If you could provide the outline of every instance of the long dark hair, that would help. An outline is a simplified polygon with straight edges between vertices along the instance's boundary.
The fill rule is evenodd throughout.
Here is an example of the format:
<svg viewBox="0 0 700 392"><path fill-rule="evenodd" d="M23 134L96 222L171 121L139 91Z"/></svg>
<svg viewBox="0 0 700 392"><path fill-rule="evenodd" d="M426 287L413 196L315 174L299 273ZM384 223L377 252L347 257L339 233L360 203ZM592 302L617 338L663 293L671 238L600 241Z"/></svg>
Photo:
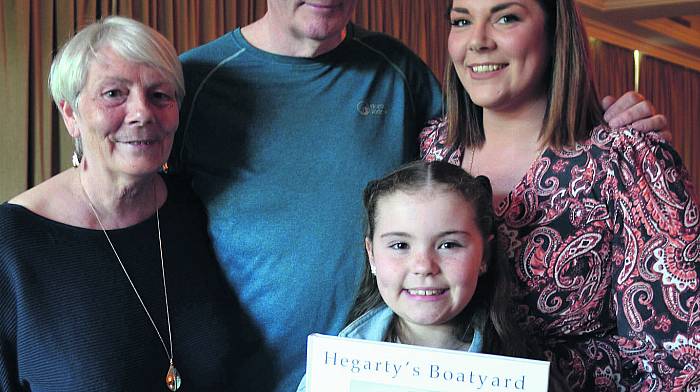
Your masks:
<svg viewBox="0 0 700 392"><path fill-rule="evenodd" d="M459 167L440 161L431 162L415 161L402 166L384 177L370 182L364 190L364 203L366 214L366 225L365 236L371 240L374 234L378 200L397 191L414 192L425 188L429 188L457 192L471 205L476 215L476 223L486 244L484 257L488 269L478 278L476 290L470 302L456 318L455 337L461 340L470 339L476 329L483 335L483 352L516 356L528 356L526 339L522 339L520 331L512 317L513 313L511 295L514 290L514 281L506 260L498 245L495 218L492 206L492 192L489 180L483 176L473 177ZM366 257L365 270L359 292L350 314L349 321L353 321L365 313L384 304L374 276L370 271L369 260ZM395 336L398 317L395 317L386 340L391 340Z"/></svg>

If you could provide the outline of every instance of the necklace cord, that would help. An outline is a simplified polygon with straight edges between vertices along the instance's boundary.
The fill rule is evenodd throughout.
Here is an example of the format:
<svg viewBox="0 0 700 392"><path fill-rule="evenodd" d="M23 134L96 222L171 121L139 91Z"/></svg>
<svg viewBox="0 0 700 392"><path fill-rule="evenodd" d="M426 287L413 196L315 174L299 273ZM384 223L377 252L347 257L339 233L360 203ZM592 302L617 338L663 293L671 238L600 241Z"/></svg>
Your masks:
<svg viewBox="0 0 700 392"><path fill-rule="evenodd" d="M161 237L159 215L159 210L157 206L155 183L154 184L154 200L156 200L156 218L158 233L159 247L164 291L166 307L166 311L169 339L170 347L170 351L168 351L166 344L143 300L135 286L112 242L87 192L82 184L82 178L79 172L79 180L81 188L87 199L89 205L109 244L127 279L147 316L155 330L172 365L173 361L173 352L171 328L167 290L165 275L164 262Z"/></svg>
<svg viewBox="0 0 700 392"><path fill-rule="evenodd" d="M159 244L159 248L161 263L162 278L163 282L165 300L168 331L170 349L170 353L169 358L172 366L174 353L173 348L171 326L170 318L168 297L166 279L165 273L163 252L161 234L159 215L159 208L156 208L156 216L157 228ZM154 198L156 198L155 193L155 183L154 186ZM157 199L156 204L157 206ZM154 325L155 328L155 322Z"/></svg>

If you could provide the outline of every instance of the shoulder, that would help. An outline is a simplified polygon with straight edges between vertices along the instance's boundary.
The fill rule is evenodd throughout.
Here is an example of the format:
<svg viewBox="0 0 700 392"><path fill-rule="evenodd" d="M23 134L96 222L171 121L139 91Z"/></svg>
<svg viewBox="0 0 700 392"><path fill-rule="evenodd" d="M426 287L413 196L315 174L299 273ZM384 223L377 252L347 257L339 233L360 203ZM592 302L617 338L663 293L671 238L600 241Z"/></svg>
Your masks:
<svg viewBox="0 0 700 392"><path fill-rule="evenodd" d="M72 169L68 169L31 188L9 200L9 203L18 205L23 207L35 214L54 221L69 224L73 222L75 217L82 210L76 202L77 199L71 186L71 181L75 180L71 173Z"/></svg>
<svg viewBox="0 0 700 392"><path fill-rule="evenodd" d="M429 120L421 131L419 135L420 140L421 144L421 150L432 146L441 141L444 142L447 136L447 122L445 117L437 117Z"/></svg>
<svg viewBox="0 0 700 392"><path fill-rule="evenodd" d="M601 125L592 130L590 139L582 143L586 146L592 149L597 149L609 152L615 160L634 164L636 166L646 166L651 163L657 161L664 161L668 164L682 166L682 161L676 150L664 139L654 132L643 132L630 127L611 128Z"/></svg>
<svg viewBox="0 0 700 392"><path fill-rule="evenodd" d="M639 131L628 127L612 129L601 126L594 129L588 142L588 146L603 167L606 173L605 182L619 199L624 199L634 203L646 203L651 200L655 202L667 205L663 210L654 210L655 215L668 212L673 209L684 210L684 219L697 223L696 203L694 189L689 173L683 164L681 157L673 147L656 133ZM597 149L601 153L594 153Z"/></svg>
<svg viewBox="0 0 700 392"><path fill-rule="evenodd" d="M225 64L239 58L246 50L242 43L242 38L239 38L240 34L240 28L227 33L216 39L200 46L191 49L183 53L179 57L181 62L186 83L191 87L193 84L197 84L208 76L213 71L220 68L222 64Z"/></svg>
<svg viewBox="0 0 700 392"><path fill-rule="evenodd" d="M223 59L231 55L233 50L234 51L241 48L236 39L235 36L239 29L235 29L209 42L186 51L179 56L184 66L192 63L203 62L210 62L219 59Z"/></svg>
<svg viewBox="0 0 700 392"><path fill-rule="evenodd" d="M643 145L647 146L660 145L664 144L670 147L668 143L655 132L643 132L630 127L611 128L605 125L599 125L591 130L589 139L581 142L581 144L596 147L614 149L623 148L630 145Z"/></svg>
<svg viewBox="0 0 700 392"><path fill-rule="evenodd" d="M592 129L587 139L577 142L574 147L563 147L559 149L554 149L557 154L563 157L575 157L585 153L595 159L600 159L606 162L618 162L621 160L636 161L645 156L666 150L670 155L667 157L680 162L680 158L672 146L668 143L655 132L644 132L628 127L611 128L605 125L599 125Z"/></svg>
<svg viewBox="0 0 700 392"><path fill-rule="evenodd" d="M24 226L31 222L32 212L22 205L6 202L0 205L0 241L4 240L9 235L19 233Z"/></svg>
<svg viewBox="0 0 700 392"><path fill-rule="evenodd" d="M66 226L39 215L21 205L4 203L0 205L0 270L15 270L28 262L44 265L51 260L44 257L36 258L40 254L45 254L49 249L53 249L56 236L62 228Z"/></svg>
<svg viewBox="0 0 700 392"><path fill-rule="evenodd" d="M453 164L459 165L461 162L461 146L455 146L447 143L447 137L448 133L446 117L440 117L429 120L419 135L420 151L420 158L427 161L441 161L446 160Z"/></svg>
<svg viewBox="0 0 700 392"><path fill-rule="evenodd" d="M337 335L343 337L360 339L378 341L382 341L390 325L394 315L393 311L388 307L384 305L369 311L352 322Z"/></svg>
<svg viewBox="0 0 700 392"><path fill-rule="evenodd" d="M348 29L352 40L358 42L368 45L374 48L389 51L397 51L402 52L402 54L414 53L399 40L384 33L368 30L353 24L349 24Z"/></svg>
<svg viewBox="0 0 700 392"><path fill-rule="evenodd" d="M417 69L432 75L427 65L422 61L418 55L397 39L386 34L367 30L352 24L349 27L351 36L350 41L356 45L360 50L371 52L378 55L384 60L402 69Z"/></svg>

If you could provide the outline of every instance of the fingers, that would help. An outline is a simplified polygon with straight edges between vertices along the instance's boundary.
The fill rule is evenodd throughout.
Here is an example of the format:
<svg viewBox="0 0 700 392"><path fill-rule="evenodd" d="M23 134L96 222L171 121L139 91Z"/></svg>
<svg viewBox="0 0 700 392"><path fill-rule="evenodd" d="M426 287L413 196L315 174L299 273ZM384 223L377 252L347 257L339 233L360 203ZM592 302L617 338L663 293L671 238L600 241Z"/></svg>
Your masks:
<svg viewBox="0 0 700 392"><path fill-rule="evenodd" d="M641 117L631 117L635 112L624 114L630 109L643 102L646 102L642 95L633 91L629 91L613 102L606 110L603 118L609 123L614 120L622 121L626 120L618 125L610 125L613 126L620 126L630 124L634 121L654 115L656 113L654 112L649 113ZM651 109L653 112L653 106L649 103L647 109ZM623 117L618 117L624 115Z"/></svg>
<svg viewBox="0 0 700 392"><path fill-rule="evenodd" d="M645 132L652 131L660 131L658 135L668 141L672 141L672 135L670 131L666 129L668 126L668 120L664 114L656 114L656 108L640 94L633 91L629 91L616 100L611 96L607 96L600 102L605 111L604 118L612 128L621 127L627 125L637 130Z"/></svg>
<svg viewBox="0 0 700 392"><path fill-rule="evenodd" d="M616 98L612 96L608 95L609 96L605 96L601 101L601 105L604 111L608 110L608 109L616 100Z"/></svg>
<svg viewBox="0 0 700 392"><path fill-rule="evenodd" d="M660 135L667 140L671 140L671 136L669 131L665 129L668 125L667 117L661 114L657 114L650 117L645 118L641 120L634 121L630 126L635 129L646 132L647 131L656 131L661 130Z"/></svg>
<svg viewBox="0 0 700 392"><path fill-rule="evenodd" d="M633 105L630 105L624 108L621 105L617 106L622 98L620 98L616 103L612 105L605 115L606 120L611 127L618 127L626 125L630 125L640 120L650 119L656 115L656 111L653 105L648 101L644 100ZM650 124L666 124L665 117L663 119L657 118L648 123Z"/></svg>

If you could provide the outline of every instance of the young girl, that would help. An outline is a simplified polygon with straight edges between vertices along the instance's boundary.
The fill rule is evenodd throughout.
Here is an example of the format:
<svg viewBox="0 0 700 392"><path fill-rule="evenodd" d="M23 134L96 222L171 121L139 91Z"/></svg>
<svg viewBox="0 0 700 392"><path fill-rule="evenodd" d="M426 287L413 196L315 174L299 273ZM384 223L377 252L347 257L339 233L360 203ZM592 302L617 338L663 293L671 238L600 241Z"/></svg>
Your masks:
<svg viewBox="0 0 700 392"><path fill-rule="evenodd" d="M378 341L384 341L475 352L520 356L532 356L509 316L512 291L512 282L503 258L497 249L491 187L487 177L473 177L460 168L445 162L425 162L417 161L405 165L381 179L370 182L363 193L367 221L365 243L367 254L367 265L358 295L350 316L350 323L338 336ZM297 390L305 391L305 378Z"/></svg>

